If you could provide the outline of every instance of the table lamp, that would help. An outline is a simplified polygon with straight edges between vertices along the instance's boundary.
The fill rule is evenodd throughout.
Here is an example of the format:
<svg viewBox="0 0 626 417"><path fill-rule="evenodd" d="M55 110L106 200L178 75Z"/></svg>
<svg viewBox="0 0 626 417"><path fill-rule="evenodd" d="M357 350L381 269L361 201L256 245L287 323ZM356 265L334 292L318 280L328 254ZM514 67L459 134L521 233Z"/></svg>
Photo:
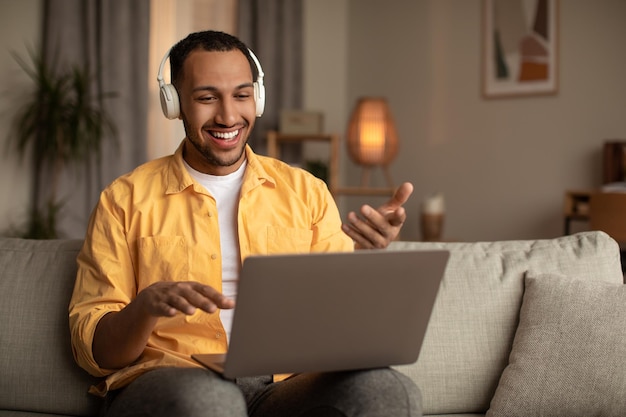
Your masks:
<svg viewBox="0 0 626 417"><path fill-rule="evenodd" d="M380 166L384 173L388 187L394 187L388 170L388 166L397 154L398 144L396 129L386 99L378 97L363 97L358 100L351 116L347 134L347 146L349 155L354 162L363 167L361 187L369 187L370 172L373 167Z"/></svg>

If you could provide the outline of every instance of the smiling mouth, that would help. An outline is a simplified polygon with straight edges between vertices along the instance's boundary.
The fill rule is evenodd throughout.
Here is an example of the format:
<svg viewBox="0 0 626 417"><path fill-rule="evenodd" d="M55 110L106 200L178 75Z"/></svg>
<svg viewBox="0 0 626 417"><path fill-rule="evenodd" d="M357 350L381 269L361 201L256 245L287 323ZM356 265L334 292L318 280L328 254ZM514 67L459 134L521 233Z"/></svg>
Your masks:
<svg viewBox="0 0 626 417"><path fill-rule="evenodd" d="M231 132L220 132L210 131L210 134L214 137L218 139L227 140L231 140L237 137L240 131L239 129Z"/></svg>

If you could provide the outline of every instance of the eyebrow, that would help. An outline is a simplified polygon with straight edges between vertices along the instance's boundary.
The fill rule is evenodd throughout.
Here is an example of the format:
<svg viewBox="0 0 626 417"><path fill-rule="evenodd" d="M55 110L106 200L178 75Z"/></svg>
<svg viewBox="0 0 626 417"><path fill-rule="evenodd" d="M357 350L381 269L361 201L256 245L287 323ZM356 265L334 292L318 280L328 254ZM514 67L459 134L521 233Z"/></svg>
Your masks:
<svg viewBox="0 0 626 417"><path fill-rule="evenodd" d="M192 89L192 92L203 91L207 91L218 92L219 90L220 89L214 86L208 85L206 86L199 86ZM246 88L251 88L253 87L253 83L251 81L250 83L246 83L238 85L234 90L238 90Z"/></svg>

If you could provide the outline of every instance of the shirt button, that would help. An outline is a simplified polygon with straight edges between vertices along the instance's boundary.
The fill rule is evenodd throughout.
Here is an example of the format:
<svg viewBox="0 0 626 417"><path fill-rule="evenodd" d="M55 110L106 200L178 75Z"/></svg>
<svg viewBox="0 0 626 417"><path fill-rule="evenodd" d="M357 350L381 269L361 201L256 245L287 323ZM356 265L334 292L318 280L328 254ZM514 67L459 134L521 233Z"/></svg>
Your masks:
<svg viewBox="0 0 626 417"><path fill-rule="evenodd" d="M216 338L217 339L218 339L222 337L222 334L218 332L218 334L217 332L215 336Z"/></svg>
<svg viewBox="0 0 626 417"><path fill-rule="evenodd" d="M217 255L215 254L211 254L211 259L213 260L217 259Z"/></svg>
<svg viewBox="0 0 626 417"><path fill-rule="evenodd" d="M213 217L213 213L212 212L208 212L208 217Z"/></svg>

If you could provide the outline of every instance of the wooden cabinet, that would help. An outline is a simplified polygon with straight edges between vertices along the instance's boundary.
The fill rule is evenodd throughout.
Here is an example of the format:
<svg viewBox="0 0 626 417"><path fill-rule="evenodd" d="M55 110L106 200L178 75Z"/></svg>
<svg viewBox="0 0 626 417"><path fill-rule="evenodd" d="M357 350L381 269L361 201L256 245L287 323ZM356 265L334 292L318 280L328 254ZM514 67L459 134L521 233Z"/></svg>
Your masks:
<svg viewBox="0 0 626 417"><path fill-rule="evenodd" d="M588 222L589 218L589 208L590 198L593 190L567 190L565 193L563 214L564 218L564 234L568 236L571 232L571 221L577 221Z"/></svg>
<svg viewBox="0 0 626 417"><path fill-rule="evenodd" d="M604 143L603 148L603 183L608 184L616 182L622 182L626 181L626 141L612 140Z"/></svg>

